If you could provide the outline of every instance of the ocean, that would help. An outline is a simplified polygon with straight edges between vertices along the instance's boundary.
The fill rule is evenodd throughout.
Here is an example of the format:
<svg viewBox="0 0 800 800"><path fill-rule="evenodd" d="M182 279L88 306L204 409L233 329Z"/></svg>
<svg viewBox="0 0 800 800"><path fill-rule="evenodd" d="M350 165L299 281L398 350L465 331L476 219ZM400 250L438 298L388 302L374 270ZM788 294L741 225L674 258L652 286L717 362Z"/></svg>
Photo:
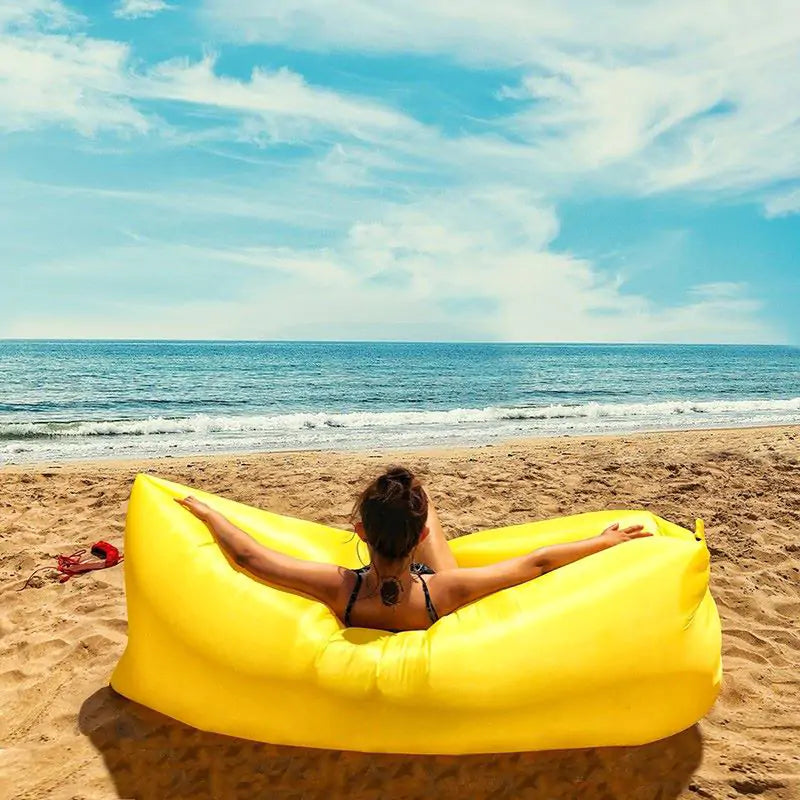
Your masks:
<svg viewBox="0 0 800 800"><path fill-rule="evenodd" d="M326 342L66 341L0 340L0 463L192 454L313 449L375 449L480 444L527 437L800 423L800 348L785 346L736 346Z"/></svg>

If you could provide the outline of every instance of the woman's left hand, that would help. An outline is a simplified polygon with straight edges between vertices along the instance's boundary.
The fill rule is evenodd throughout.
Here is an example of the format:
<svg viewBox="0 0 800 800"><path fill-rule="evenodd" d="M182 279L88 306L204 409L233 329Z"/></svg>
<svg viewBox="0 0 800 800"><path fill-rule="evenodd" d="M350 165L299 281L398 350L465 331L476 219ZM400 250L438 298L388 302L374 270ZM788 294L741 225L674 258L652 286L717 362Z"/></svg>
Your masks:
<svg viewBox="0 0 800 800"><path fill-rule="evenodd" d="M193 497L194 496L188 496L185 498L175 498L175 501L180 505L189 511L200 520L205 521L213 510L209 506Z"/></svg>

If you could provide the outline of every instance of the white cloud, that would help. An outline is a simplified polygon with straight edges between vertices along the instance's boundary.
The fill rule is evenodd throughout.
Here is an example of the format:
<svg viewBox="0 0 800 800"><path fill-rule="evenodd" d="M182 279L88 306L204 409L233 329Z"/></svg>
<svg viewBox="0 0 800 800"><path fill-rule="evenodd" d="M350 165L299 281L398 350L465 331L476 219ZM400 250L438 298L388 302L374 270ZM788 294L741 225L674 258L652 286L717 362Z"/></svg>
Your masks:
<svg viewBox="0 0 800 800"><path fill-rule="evenodd" d="M510 341L776 341L780 335L760 320L760 302L748 296L746 285L729 283L703 284L693 288L683 305L665 308L641 295L628 293L620 276L603 274L588 260L547 250L559 227L553 209L515 187L497 187L465 197L456 191L392 212L379 223L356 223L336 258L362 277L362 291L368 296L378 277L377 286L390 286L405 307L424 308L424 315L443 315L445 307L485 307L485 314L471 312L464 329L474 324L491 338ZM405 282L398 286L396 276L405 276ZM393 320L393 313L387 309L385 319Z"/></svg>
<svg viewBox="0 0 800 800"><path fill-rule="evenodd" d="M372 138L377 130L395 135L418 127L413 121L399 113L365 100L348 98L333 91L309 86L300 75L284 68L271 72L256 68L247 82L216 75L214 71L214 58L207 56L197 63L182 59L161 63L130 84L130 93L140 98L177 101L243 113L259 119L258 131L267 130L273 139L307 139L320 134L320 128L333 129L356 138Z"/></svg>
<svg viewBox="0 0 800 800"><path fill-rule="evenodd" d="M772 183L800 176L800 132L795 99L800 93L800 66L795 55L800 45L800 16L769 15L754 21L746 30L729 18L719 18L718 35L696 43L658 39L642 45L654 49L659 42L668 51L630 52L610 42L608 57L549 54L514 92L519 97L526 89L532 104L515 113L509 120L510 130L530 143L537 161L562 173L594 174L593 180L634 193L690 189L739 194L753 192ZM780 75L780 81L767 78Z"/></svg>
<svg viewBox="0 0 800 800"><path fill-rule="evenodd" d="M753 53L762 50L766 42L790 44L797 34L796 4L791 0L774 0L767 9L756 3L733 4L720 0L705 3L702 14L690 0L645 0L632 4L586 0L499 0L490 4L477 0L455 4L445 0L387 0L378 6L368 0L341 0L334 5L326 0L284 0L280 3L264 3L257 0L204 0L205 15L215 30L235 41L283 43L324 51L335 49L363 52L398 52L448 55L468 65L529 65L580 52L595 62L663 58L682 52L700 53L750 38Z"/></svg>
<svg viewBox="0 0 800 800"><path fill-rule="evenodd" d="M19 30L23 30L35 27L50 29L66 27L80 22L82 17L69 9L59 0L4 0L0 4L0 29L13 28Z"/></svg>
<svg viewBox="0 0 800 800"><path fill-rule="evenodd" d="M272 71L255 68L247 81L217 75L212 55L195 62L183 58L162 62L142 71L134 71L128 44L85 36L73 29L82 21L54 0L30 0L24 5L0 12L0 129L23 130L50 124L66 124L89 136L103 129L141 133L157 130L179 143L184 133L171 129L145 108L149 101L168 101L207 109L206 120L194 116L190 139L242 138L258 142L293 141L317 141L334 132L339 136L371 141L380 136L398 139L424 127L409 118L374 101L353 97L307 84L301 76L285 68ZM234 117L232 122L213 117L224 112Z"/></svg>
<svg viewBox="0 0 800 800"><path fill-rule="evenodd" d="M169 211L201 220L185 245L154 242L132 222L126 229L136 247L109 249L73 261L55 260L46 269L103 275L111 263L124 275L145 263L171 276L179 267L246 274L251 291L234 301L207 296L171 301L170 312L148 319L152 335L239 338L357 336L563 341L776 341L781 335L761 319L760 304L743 284L698 283L679 305L667 308L628 290L624 281L569 253L551 251L558 229L555 199L581 182L634 194L682 188L768 194L765 186L800 175L800 146L795 98L800 94L800 69L793 58L799 35L784 3L737 16L720 0L705 5L702 15L686 1L625 4L504 0L494 3L407 0L375 4L360 0L259 3L243 0L209 3L214 20L237 37L326 48L447 54L474 67L490 64L516 68L521 80L497 91L509 103L506 117L494 121L491 133L449 136L375 100L310 85L294 71L255 68L246 80L224 76L211 54L198 61L175 59L142 68L126 44L87 36L84 21L53 0L29 0L10 11L0 6L0 127L19 130L57 123L91 136L108 129L127 135L156 133L171 146L228 140L249 144L312 143L305 158L284 165L285 179L270 175L268 188L169 185L155 190L47 187L48 192ZM7 319L0 334L122 336L139 334L146 305L116 298L107 311ZM225 228L222 216L313 226L327 237L326 248L295 247ZM787 213L798 207L794 193L769 195L767 214ZM171 104L169 125L154 112L164 100ZM763 81L766 73L781 75L781 81Z"/></svg>
<svg viewBox="0 0 800 800"><path fill-rule="evenodd" d="M143 17L150 17L162 11L174 8L174 6L169 5L163 0L121 0L114 11L114 16L124 19L133 19Z"/></svg>
<svg viewBox="0 0 800 800"><path fill-rule="evenodd" d="M655 192L682 188L749 193L771 182L800 177L800 128L796 99L800 94L800 18L795 0L777 0L769 4L708 2L700 8L691 0L653 0L637 3L603 3L592 0L501 0L491 3L438 0L395 0L377 5L360 0L343 0L335 5L322 0L289 0L275 5L251 0L205 0L206 17L214 28L233 40L276 42L319 50L346 49L362 52L396 52L446 55L472 67L503 66L528 72L519 86L499 87L499 96L515 102L503 130L524 147L504 152L548 182L563 182L565 174L636 192Z"/></svg>
<svg viewBox="0 0 800 800"><path fill-rule="evenodd" d="M123 96L124 71L129 54L127 45L59 32L80 21L59 3L51 0L31 1L0 10L0 127L9 130L26 130L45 124L69 124L88 136L103 128L112 128L143 133L149 129L149 121Z"/></svg>
<svg viewBox="0 0 800 800"><path fill-rule="evenodd" d="M308 47L447 54L468 63L512 66L525 73L518 85L497 88L508 103L508 116L494 121L493 134L446 136L379 102L310 85L288 69L255 69L246 81L220 75L212 55L195 62L181 58L133 72L128 46L75 33L81 19L53 0L30 0L0 13L0 102L4 109L0 125L14 130L62 122L90 135L104 128L139 133L156 130L173 142L230 139L262 145L280 142L325 142L331 158L320 166L334 184L364 185L374 176L367 168L342 158L335 148L352 140L375 144L398 169L435 175L443 182L517 178L528 185L535 180L545 192L558 193L579 182L636 194L686 188L740 193L757 192L770 184L800 177L800 132L795 99L800 93L800 17L792 0L778 0L768 8L709 3L700 15L689 0L627 4L506 0L498 3L392 2L376 5L353 0L334 6L318 0L266 4L248 0L207 0L205 13L232 38L264 40ZM165 101L205 110L182 130L180 120L171 128L156 118L150 104Z"/></svg>
<svg viewBox="0 0 800 800"><path fill-rule="evenodd" d="M528 0L502 0L489 4L476 0L453 3L448 0L387 0L379 4L364 0L346 0L333 4L325 0L286 0L280 3L263 3L256 0L205 0L206 15L216 29L236 41L290 42L294 44L324 51L331 48L356 50L362 52L412 52L429 54L448 53L470 63L517 63L529 54L531 46L542 38L565 32L571 24L571 15L554 2L532 2ZM592 13L589 7L589 17L603 17Z"/></svg>
<svg viewBox="0 0 800 800"><path fill-rule="evenodd" d="M782 341L781 333L761 318L762 303L747 294L749 287L740 283L738 289L733 289L733 284L706 284L694 287L690 290L687 302L679 306L655 311L652 316L652 331L657 335L649 337L649 341L673 342L748 343L778 343ZM715 287L727 287L720 291Z"/></svg>
<svg viewBox="0 0 800 800"><path fill-rule="evenodd" d="M183 246L182 251L215 263L229 264L281 273L290 279L313 285L317 291L331 287L345 290L354 284L354 278L348 270L333 260L325 250L317 251L300 251L287 247L192 248Z"/></svg>
<svg viewBox="0 0 800 800"><path fill-rule="evenodd" d="M777 192L767 197L764 203L765 211L766 216L770 218L785 216L798 213L800 212L800 187L785 191Z"/></svg>
<svg viewBox="0 0 800 800"><path fill-rule="evenodd" d="M780 340L780 334L760 318L761 304L743 283L704 283L691 288L683 302L669 307L628 291L621 277L602 273L588 260L547 250L558 230L553 210L535 196L516 187L494 186L473 194L445 193L353 223L344 239L326 248L258 247L231 242L216 246L180 246L146 242L32 268L32 274L45 274L50 285L67 270L79 304L83 295L81 285L97 286L108 280L109 263L117 271L112 313L80 308L69 314L6 319L0 328L2 336L68 336L83 330L83 335L120 337L141 335L142 320L146 321L149 335L200 338L376 338L562 341L768 342ZM162 273L175 283L189 276L216 276L214 291L181 293L182 301L160 285L158 307L169 306L169 313L151 313L153 300L119 302L119 279L146 281L143 265L155 276ZM235 299L216 298L227 286L237 293Z"/></svg>
<svg viewBox="0 0 800 800"><path fill-rule="evenodd" d="M724 302L734 301L740 303L747 302L744 297L747 291L747 285L742 282L715 282L711 283L699 284L692 287L689 293L700 301L707 302ZM750 310L756 309L757 303L749 306Z"/></svg>
<svg viewBox="0 0 800 800"><path fill-rule="evenodd" d="M151 211L159 215L166 211L173 219L193 219L205 232L212 223L217 230L226 218L270 222L308 231L346 229L352 220L374 207L374 201L368 196L340 194L335 205L330 202L330 188L327 174L315 179L316 164L297 171L274 178L269 185L260 184L258 178L245 182L241 177L234 183L222 181L184 181L168 180L149 189L121 189L90 186L64 185L25 181L10 181L5 184L18 206L24 202L32 211L45 198L61 204L62 209L81 207L82 215L95 216L101 213L109 219L119 218L137 220Z"/></svg>

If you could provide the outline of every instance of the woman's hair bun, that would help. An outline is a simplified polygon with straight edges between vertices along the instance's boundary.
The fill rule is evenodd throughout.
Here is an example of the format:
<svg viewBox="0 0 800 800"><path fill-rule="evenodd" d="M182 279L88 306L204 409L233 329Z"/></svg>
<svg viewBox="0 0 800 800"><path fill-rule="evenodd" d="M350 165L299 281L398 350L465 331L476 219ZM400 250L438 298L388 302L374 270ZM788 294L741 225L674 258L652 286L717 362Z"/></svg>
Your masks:
<svg viewBox="0 0 800 800"><path fill-rule="evenodd" d="M389 501L407 497L415 481L414 475L407 468L400 466L391 466L377 479L376 483L385 494L385 499Z"/></svg>
<svg viewBox="0 0 800 800"><path fill-rule="evenodd" d="M368 542L379 554L389 559L405 558L418 543L427 518L428 504L427 497L421 483L410 470L402 466L393 465L389 467L362 492L355 504L352 517L355 522L359 518L364 526Z"/></svg>

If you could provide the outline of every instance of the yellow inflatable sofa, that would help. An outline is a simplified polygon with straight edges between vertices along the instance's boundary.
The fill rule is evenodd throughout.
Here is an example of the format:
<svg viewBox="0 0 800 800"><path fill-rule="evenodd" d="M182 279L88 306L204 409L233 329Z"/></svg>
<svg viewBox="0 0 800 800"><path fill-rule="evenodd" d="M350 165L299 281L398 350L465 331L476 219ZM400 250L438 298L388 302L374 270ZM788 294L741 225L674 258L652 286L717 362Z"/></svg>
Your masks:
<svg viewBox="0 0 800 800"><path fill-rule="evenodd" d="M202 730L279 744L371 752L418 754L463 754L640 744L666 737L690 726L708 712L718 694L721 676L721 637L718 613L708 587L709 557L700 521L694 533L644 511L603 511L473 533L448 542L461 566L481 565L516 556L544 545L581 539L598 533L613 522L642 524L655 535L603 551L528 582L485 597L443 618L427 630L397 633L345 627L324 603L259 582L229 563L205 526L172 500L193 493L265 545L293 556L356 568L360 564L351 532L260 510L145 474L136 477L129 505L125 538L125 576L129 622L128 645L110 680L114 689L126 697Z"/></svg>

